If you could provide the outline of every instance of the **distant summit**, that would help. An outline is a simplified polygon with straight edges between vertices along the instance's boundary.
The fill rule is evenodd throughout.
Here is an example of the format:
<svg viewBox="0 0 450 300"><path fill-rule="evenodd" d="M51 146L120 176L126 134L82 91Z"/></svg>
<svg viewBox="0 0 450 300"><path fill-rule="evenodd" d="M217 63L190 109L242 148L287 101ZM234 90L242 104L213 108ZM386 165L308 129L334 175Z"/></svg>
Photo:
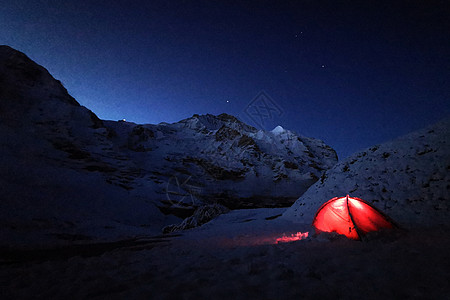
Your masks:
<svg viewBox="0 0 450 300"><path fill-rule="evenodd" d="M275 127L271 132L275 134L279 134L285 132L285 129L281 126L279 125Z"/></svg>
<svg viewBox="0 0 450 300"><path fill-rule="evenodd" d="M191 117L180 121L177 123L183 123L192 128L203 128L209 130L216 130L225 125L228 127L238 130L243 130L255 132L258 130L254 127L244 123L234 116L224 113L218 115L208 114L203 115L195 114Z"/></svg>
<svg viewBox="0 0 450 300"><path fill-rule="evenodd" d="M191 184L201 187L202 193L184 191L194 198L196 203L215 201L230 208L286 206L291 202L294 195L303 193L307 187L317 180L323 172L335 164L338 160L335 151L321 141L311 138L304 137L295 133L282 129L283 134L275 134L257 129L244 123L232 115L224 114L215 115L209 114L202 115L194 114L193 116L172 124L162 123L155 125L130 125L114 122L105 123L113 132L120 132L114 142L133 151L146 152L152 159L152 165L148 162L148 169L175 170L171 173L182 177L189 176ZM189 197L184 197L188 202L193 200ZM162 155L158 160L155 155Z"/></svg>

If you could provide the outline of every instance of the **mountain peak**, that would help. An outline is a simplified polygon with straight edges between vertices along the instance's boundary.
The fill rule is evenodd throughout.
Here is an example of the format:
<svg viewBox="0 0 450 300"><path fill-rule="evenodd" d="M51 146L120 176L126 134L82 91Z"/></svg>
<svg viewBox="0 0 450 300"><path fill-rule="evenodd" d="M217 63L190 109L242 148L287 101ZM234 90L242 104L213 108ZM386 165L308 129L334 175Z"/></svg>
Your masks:
<svg viewBox="0 0 450 300"><path fill-rule="evenodd" d="M80 106L78 102L72 97L68 93L60 81L56 80L45 68L39 65L32 60L25 54L6 45L0 45L0 97L7 98L11 101L15 101L18 99L27 99L33 101L41 101L44 99L56 99L71 105Z"/></svg>
<svg viewBox="0 0 450 300"><path fill-rule="evenodd" d="M93 128L97 128L102 126L102 122L97 116L87 109L81 106L68 92L59 80L57 80L43 67L32 60L25 54L6 45L0 45L0 111L2 111L2 121L13 126L21 126L25 124L42 124L50 122L55 126L59 126L58 130L61 130L63 124L77 120ZM58 121L60 124L56 125Z"/></svg>
<svg viewBox="0 0 450 300"><path fill-rule="evenodd" d="M184 119L176 123L181 123L191 128L203 129L212 130L217 130L224 125L234 129L244 129L250 131L256 131L255 128L242 122L237 117L224 113L218 115L208 114L202 114L204 115L194 114L192 117Z"/></svg>
<svg viewBox="0 0 450 300"><path fill-rule="evenodd" d="M282 126L279 125L275 127L271 132L275 134L280 134L286 131Z"/></svg>
<svg viewBox="0 0 450 300"><path fill-rule="evenodd" d="M240 122L235 116L225 113L222 113L216 116L216 117L221 120L225 121Z"/></svg>

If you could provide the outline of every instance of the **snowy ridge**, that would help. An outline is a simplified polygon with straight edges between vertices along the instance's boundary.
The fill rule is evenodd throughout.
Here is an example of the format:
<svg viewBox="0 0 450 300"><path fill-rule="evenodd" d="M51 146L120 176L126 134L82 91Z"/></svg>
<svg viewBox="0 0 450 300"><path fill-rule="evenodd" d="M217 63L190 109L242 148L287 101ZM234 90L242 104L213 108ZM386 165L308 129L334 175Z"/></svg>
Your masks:
<svg viewBox="0 0 450 300"><path fill-rule="evenodd" d="M409 226L424 225L449 224L450 202L450 119L446 119L434 125L383 144L374 146L356 154L337 164L329 170L295 202L295 204L284 213L283 218L302 223L311 223L316 212L322 203L334 197L349 194L363 199L370 202L386 213L401 225Z"/></svg>
<svg viewBox="0 0 450 300"><path fill-rule="evenodd" d="M271 132L274 134L280 134L286 131L284 129L282 126L279 125L275 127Z"/></svg>

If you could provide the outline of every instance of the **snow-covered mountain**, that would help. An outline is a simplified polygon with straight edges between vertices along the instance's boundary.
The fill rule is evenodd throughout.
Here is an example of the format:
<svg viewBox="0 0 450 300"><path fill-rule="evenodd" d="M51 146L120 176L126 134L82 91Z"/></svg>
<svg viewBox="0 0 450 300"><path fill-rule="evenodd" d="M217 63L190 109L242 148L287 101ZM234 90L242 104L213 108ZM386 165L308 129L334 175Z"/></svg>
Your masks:
<svg viewBox="0 0 450 300"><path fill-rule="evenodd" d="M147 198L130 192L121 186L127 184L131 174L139 174L139 167L127 157L115 150L115 145L110 141L108 130L92 112L78 104L67 92L60 82L54 79L47 70L30 60L26 55L6 46L0 46L0 217L0 232L2 244L42 242L46 240L85 240L95 236L107 237L125 235L131 230L157 228L165 225L169 222L176 222L177 218L161 214L159 209Z"/></svg>
<svg viewBox="0 0 450 300"><path fill-rule="evenodd" d="M229 115L196 115L172 124L142 125L121 121L103 121L71 97L61 83L53 78L46 69L36 64L24 54L7 46L0 46L0 186L1 192L0 211L1 233L4 241L14 239L32 239L40 229L46 235L77 239L126 233L131 228L139 228L148 233L151 227L160 230L163 226L177 221L167 213L188 216L199 205L218 202L230 208L245 207L275 207L290 204L338 161L335 151L321 141L301 136L279 127L271 132L258 130ZM17 236L18 230L30 236Z"/></svg>
<svg viewBox="0 0 450 300"><path fill-rule="evenodd" d="M286 206L291 203L322 175L325 170L333 166L337 160L335 152L321 141L300 136L288 130L280 129L271 132L261 131L243 123L234 117L226 114L215 116L209 115L195 115L190 118L172 124L140 125L124 122L105 122L105 126L113 133L112 141L116 145L143 169L149 180L158 184L156 191L162 195L164 205L173 206L174 202L188 204L211 203L218 202L230 208ZM129 183L131 189L140 189L139 183Z"/></svg>
<svg viewBox="0 0 450 300"><path fill-rule="evenodd" d="M374 146L356 154L337 164L329 170L295 202L295 204L284 213L283 217L287 219L302 223L311 223L316 212L320 205L333 197L349 194L363 199L370 202L375 206L385 212L401 225L408 226L450 224L450 119L446 119L434 125L383 144Z"/></svg>

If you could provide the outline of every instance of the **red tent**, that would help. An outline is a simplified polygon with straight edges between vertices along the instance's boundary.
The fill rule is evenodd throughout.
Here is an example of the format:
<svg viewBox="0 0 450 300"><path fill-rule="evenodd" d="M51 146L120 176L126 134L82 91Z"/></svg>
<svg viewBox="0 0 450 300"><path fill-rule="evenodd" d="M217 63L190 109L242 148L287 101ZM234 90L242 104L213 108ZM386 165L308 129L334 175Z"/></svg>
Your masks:
<svg viewBox="0 0 450 300"><path fill-rule="evenodd" d="M370 204L362 199L347 196L345 197L337 197L328 201L321 206L314 217L313 226L320 232L336 232L345 235L349 238L359 240L368 232L376 231L382 228L391 228L396 227L391 219Z"/></svg>

